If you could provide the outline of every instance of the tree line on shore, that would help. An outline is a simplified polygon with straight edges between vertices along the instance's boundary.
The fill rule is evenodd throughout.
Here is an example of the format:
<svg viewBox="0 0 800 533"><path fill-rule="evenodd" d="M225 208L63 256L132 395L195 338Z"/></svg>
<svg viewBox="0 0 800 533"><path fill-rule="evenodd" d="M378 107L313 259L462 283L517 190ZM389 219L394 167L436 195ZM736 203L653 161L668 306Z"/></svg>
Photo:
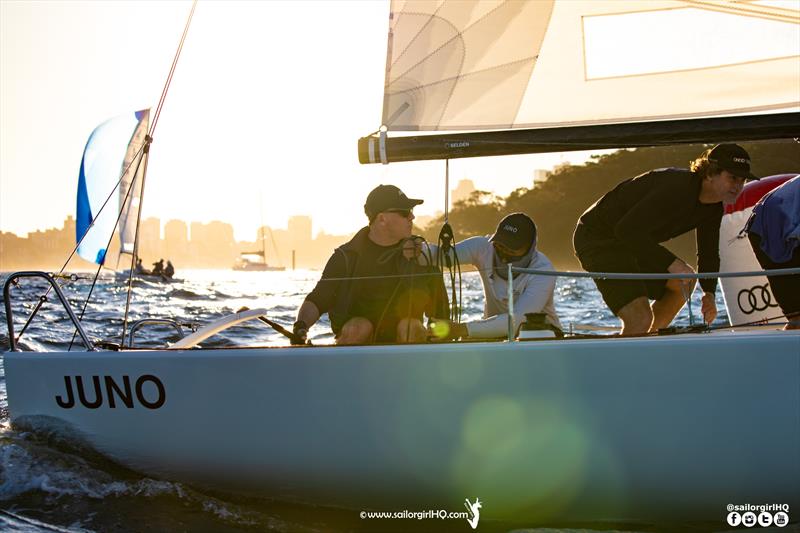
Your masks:
<svg viewBox="0 0 800 533"><path fill-rule="evenodd" d="M532 188L518 188L504 198L485 191L476 191L467 199L455 203L449 214L449 222L452 227L457 241L471 236L491 234L499 220L508 213L520 211L529 214L538 225L538 248L551 259L558 269L580 269L572 247L572 233L581 214L604 194L620 182L653 169L668 167L688 168L689 163L711 145L695 144L689 145L654 147L621 150L605 155L594 156L585 164L560 166ZM753 174L763 177L779 174L800 172L800 144L793 140L768 142L741 143L751 156ZM665 244L677 255L692 264L697 260L693 231ZM422 233L428 241L435 243L444 220L442 215L422 229Z"/></svg>

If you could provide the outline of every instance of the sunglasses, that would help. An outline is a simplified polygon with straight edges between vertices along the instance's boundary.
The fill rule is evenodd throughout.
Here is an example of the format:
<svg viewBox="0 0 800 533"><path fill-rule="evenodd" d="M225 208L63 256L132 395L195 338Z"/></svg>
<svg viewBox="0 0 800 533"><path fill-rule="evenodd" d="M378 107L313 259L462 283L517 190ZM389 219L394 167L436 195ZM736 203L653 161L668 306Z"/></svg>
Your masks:
<svg viewBox="0 0 800 533"><path fill-rule="evenodd" d="M412 209L389 209L383 212L391 213L395 213L404 218L408 218L412 213Z"/></svg>
<svg viewBox="0 0 800 533"><path fill-rule="evenodd" d="M516 252L512 252L506 248L493 242L494 249L497 254L499 259L505 263L510 263L522 259L527 253L527 251L522 253Z"/></svg>

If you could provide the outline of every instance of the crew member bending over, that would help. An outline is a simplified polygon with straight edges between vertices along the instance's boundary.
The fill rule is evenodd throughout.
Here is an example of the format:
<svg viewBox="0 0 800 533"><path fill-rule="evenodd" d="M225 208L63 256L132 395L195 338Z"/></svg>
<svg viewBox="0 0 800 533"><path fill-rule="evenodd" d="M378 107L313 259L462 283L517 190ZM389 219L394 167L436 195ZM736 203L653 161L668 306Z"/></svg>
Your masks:
<svg viewBox="0 0 800 533"><path fill-rule="evenodd" d="M501 220L492 236L475 236L456 243L453 247L461 264L471 264L477 267L482 281L484 296L483 319L464 323L449 323L449 331L442 332L438 326L433 328L435 334L452 338L501 338L508 334L508 265L539 270L553 270L553 266L549 259L537 249L537 229L533 220L524 213L512 213ZM559 336L563 336L553 299L556 277L515 272L513 279L515 332L526 319L525 313L543 313L548 326ZM439 251L435 245L430 245L430 258Z"/></svg>
<svg viewBox="0 0 800 533"><path fill-rule="evenodd" d="M750 157L744 149L734 144L720 144L706 151L691 163L691 169L669 168L654 170L623 182L602 197L580 217L574 235L574 251L586 271L630 273L694 273L691 267L660 244L695 228L699 272L715 272L719 270L719 232L724 203L733 203L741 192L746 179L759 179L750 172ZM690 296L696 282L682 279L658 280L610 280L596 279L595 283L612 312L623 321L622 334L641 334L667 327ZM710 324L717 315L715 299L717 279L704 279L699 282L704 291L701 310L706 323Z"/></svg>

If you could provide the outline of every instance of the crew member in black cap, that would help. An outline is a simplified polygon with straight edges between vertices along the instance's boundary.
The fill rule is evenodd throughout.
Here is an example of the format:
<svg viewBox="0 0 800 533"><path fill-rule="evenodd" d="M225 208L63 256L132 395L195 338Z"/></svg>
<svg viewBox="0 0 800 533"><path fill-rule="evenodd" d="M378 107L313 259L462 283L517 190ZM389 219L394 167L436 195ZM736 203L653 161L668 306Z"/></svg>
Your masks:
<svg viewBox="0 0 800 533"><path fill-rule="evenodd" d="M742 189L746 179L759 179L751 173L749 154L737 144L720 144L706 151L691 163L690 169L669 168L654 170L622 182L585 211L578 221L573 240L575 252L585 271L629 273L695 273L691 267L660 244L691 230L696 229L698 268L700 272L715 272L719 270L719 232L724 203L734 203ZM639 334L667 327L690 296L695 284L694 280L611 280L595 279L596 284L608 306L623 321L622 334ZM717 315L715 300L716 279L702 279L700 284L704 292L701 311L705 322L710 324Z"/></svg>
<svg viewBox="0 0 800 533"><path fill-rule="evenodd" d="M433 327L433 334L455 338L496 338L506 336L508 331L508 265L539 270L553 270L553 265L545 255L537 250L537 228L532 219L524 213L512 213L500 221L493 235L471 237L456 243L454 247L460 263L474 265L478 270L482 280L484 295L484 311L482 319L466 323L450 323L444 332L438 325ZM519 329L527 313L544 313L547 324L560 336L561 327L554 305L553 296L556 278L549 276L537 276L524 273L516 273L513 280L515 329ZM432 252L427 256L434 257L437 251L435 246L430 246Z"/></svg>
<svg viewBox="0 0 800 533"><path fill-rule="evenodd" d="M337 344L365 344L373 342L419 342L427 340L427 331L422 323L423 313L430 317L445 317L449 314L446 295L441 274L431 267L419 265L412 255L404 253L403 245L412 235L413 208L424 201L408 197L394 185L380 185L369 193L363 208L370 224L363 228L348 242L336 249L327 263L320 280L299 309L294 328L294 344L305 344L308 330L323 313L328 313Z"/></svg>

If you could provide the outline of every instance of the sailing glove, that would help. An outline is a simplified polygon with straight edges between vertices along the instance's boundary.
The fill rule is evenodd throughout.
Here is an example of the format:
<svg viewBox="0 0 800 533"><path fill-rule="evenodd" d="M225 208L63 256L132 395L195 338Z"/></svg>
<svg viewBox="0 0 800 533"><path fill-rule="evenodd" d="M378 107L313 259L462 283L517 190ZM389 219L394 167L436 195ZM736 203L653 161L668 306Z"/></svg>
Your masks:
<svg viewBox="0 0 800 533"><path fill-rule="evenodd" d="M301 319L293 324L293 336L290 340L291 345L303 345L307 343L307 338L308 328L306 324Z"/></svg>

